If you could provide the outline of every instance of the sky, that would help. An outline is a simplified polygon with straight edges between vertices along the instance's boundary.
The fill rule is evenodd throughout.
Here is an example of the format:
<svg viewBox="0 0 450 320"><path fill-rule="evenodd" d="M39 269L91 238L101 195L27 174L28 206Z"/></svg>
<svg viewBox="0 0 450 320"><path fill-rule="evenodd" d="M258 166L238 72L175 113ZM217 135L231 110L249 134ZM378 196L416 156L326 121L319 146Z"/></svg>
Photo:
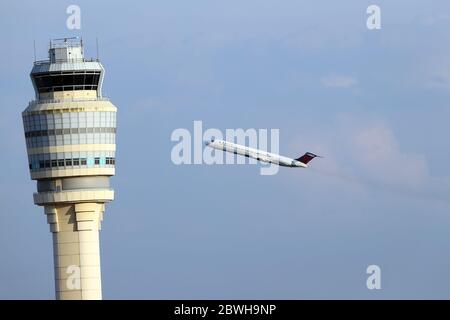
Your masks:
<svg viewBox="0 0 450 320"><path fill-rule="evenodd" d="M21 114L34 95L29 75L34 59L33 44L35 40L37 59L46 59L49 38L82 35L87 56L96 57L96 37L99 42L98 54L106 70L103 92L118 108L116 175L112 180L116 200L107 205L101 232L102 295L106 299L450 299L450 166L450 126L450 1L403 1L361 0L335 1L115 1L19 1L0 2L0 150L0 299L54 299L52 240L42 207L34 206L32 196L37 184L29 176ZM280 129L280 154L296 158L308 150L323 155L306 169L281 168L276 175L262 176L259 165L174 165L171 160L171 133L180 127L192 131L195 120L202 121L205 129L251 128ZM81 8L81 30L68 30L66 8L73 3ZM368 30L366 7L374 4L381 8L381 30ZM368 265L378 265L381 270L381 290L369 290L366 285Z"/></svg>

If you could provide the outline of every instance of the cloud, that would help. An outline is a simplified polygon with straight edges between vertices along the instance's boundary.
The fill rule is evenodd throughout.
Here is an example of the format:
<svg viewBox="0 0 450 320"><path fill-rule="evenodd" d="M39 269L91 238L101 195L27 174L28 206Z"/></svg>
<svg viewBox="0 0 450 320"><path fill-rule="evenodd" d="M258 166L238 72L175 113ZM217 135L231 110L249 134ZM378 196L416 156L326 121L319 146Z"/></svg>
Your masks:
<svg viewBox="0 0 450 320"><path fill-rule="evenodd" d="M442 92L448 92L450 89L450 62L447 55L450 54L450 46L442 49L449 54L442 53L425 55L417 65L408 72L406 80L408 84L422 88L436 90Z"/></svg>
<svg viewBox="0 0 450 320"><path fill-rule="evenodd" d="M370 179L383 183L411 188L423 187L429 177L427 165L424 156L417 154L406 152L401 149L398 141L389 127L384 124L372 124L367 127L361 128L352 133L351 145L352 149L350 153L356 163Z"/></svg>
<svg viewBox="0 0 450 320"><path fill-rule="evenodd" d="M357 86L358 82L356 78L351 76L341 75L329 75L327 76L326 76L321 79L321 83L326 87L335 88L350 88L356 86Z"/></svg>
<svg viewBox="0 0 450 320"><path fill-rule="evenodd" d="M425 155L420 152L405 149L388 124L381 120L365 119L352 116L345 116L331 124L332 130L327 132L322 129L310 128L305 128L305 132L291 143L291 147L302 145L307 146L307 148L324 156L320 161L315 161L308 170L329 179L332 184L339 181L353 187L355 194L359 190L376 190L410 198L449 203L447 193L450 186L450 178L431 175ZM319 183L327 183L325 179Z"/></svg>
<svg viewBox="0 0 450 320"><path fill-rule="evenodd" d="M428 76L426 80L426 85L429 87L433 88L450 89L450 66L444 65L439 66L441 67L439 68L434 68L430 71Z"/></svg>
<svg viewBox="0 0 450 320"><path fill-rule="evenodd" d="M430 15L422 18L422 24L426 26L433 26L437 24L444 23L449 23L450 21L450 15L445 13L440 13L438 14Z"/></svg>

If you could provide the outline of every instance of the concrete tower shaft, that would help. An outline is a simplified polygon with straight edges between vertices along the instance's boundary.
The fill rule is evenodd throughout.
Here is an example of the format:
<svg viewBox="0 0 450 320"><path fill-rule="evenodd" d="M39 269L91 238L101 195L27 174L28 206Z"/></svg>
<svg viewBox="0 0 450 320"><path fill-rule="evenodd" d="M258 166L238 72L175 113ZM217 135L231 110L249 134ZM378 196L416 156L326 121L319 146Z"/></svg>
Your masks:
<svg viewBox="0 0 450 320"><path fill-rule="evenodd" d="M99 241L100 224L103 218L105 203L114 200L114 192L109 185L109 178L115 174L115 152L116 116L117 108L107 99L103 97L101 91L104 73L104 69L98 60L84 58L82 41L71 39L64 39L60 41L51 41L49 51L49 59L35 62L30 75L35 91L36 97L22 113L31 179L37 180L37 191L34 195L34 204L43 206L53 237L55 272L55 290L57 299L102 299L101 284Z"/></svg>

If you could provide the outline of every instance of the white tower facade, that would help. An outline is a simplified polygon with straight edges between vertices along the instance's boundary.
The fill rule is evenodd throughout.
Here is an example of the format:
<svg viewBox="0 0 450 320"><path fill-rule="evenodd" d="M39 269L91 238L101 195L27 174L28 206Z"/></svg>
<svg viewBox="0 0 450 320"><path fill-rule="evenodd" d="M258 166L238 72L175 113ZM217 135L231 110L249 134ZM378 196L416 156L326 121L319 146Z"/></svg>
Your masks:
<svg viewBox="0 0 450 320"><path fill-rule="evenodd" d="M48 60L35 62L30 75L35 91L36 97L22 113L31 179L37 180L37 192L33 195L35 204L43 207L53 238L55 289L57 299L102 299L99 239L99 232L105 209L105 203L114 200L114 193L109 184L109 178L115 174L115 154L116 116L117 108L107 99L101 96L104 70L98 59L84 59L83 43L77 39L54 40L50 44Z"/></svg>

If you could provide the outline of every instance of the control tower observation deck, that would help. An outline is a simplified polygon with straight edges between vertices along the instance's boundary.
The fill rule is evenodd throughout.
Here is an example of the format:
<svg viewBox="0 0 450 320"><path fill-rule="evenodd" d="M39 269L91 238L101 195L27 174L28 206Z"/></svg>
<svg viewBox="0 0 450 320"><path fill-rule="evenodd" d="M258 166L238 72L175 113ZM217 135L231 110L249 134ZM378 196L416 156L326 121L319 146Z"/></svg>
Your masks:
<svg viewBox="0 0 450 320"><path fill-rule="evenodd" d="M115 154L116 116L117 108L107 99L102 97L102 88L104 69L98 59L84 59L83 42L76 39L51 40L48 60L35 62L30 75L35 91L35 98L22 113L31 179L37 180L37 191L34 195L34 204L43 206L53 237L54 266L56 299L102 299L99 245L99 232L106 202L114 200L114 193L109 184L109 178L115 174Z"/></svg>

